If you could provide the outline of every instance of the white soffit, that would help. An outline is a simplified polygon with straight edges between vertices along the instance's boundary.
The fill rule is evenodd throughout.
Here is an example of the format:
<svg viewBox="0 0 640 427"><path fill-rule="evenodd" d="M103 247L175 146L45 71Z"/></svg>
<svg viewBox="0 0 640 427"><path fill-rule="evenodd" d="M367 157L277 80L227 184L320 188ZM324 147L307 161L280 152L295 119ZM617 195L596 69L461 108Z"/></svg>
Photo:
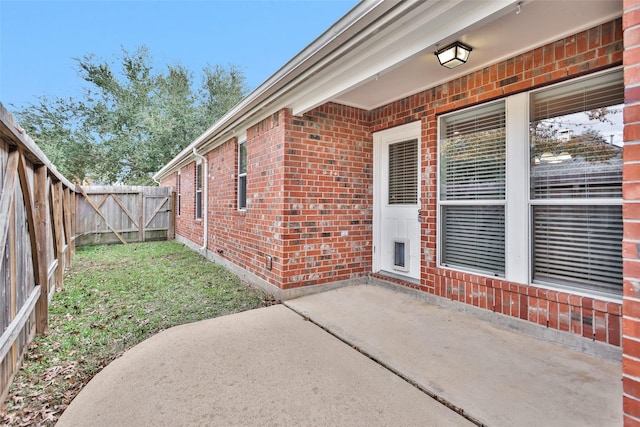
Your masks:
<svg viewBox="0 0 640 427"><path fill-rule="evenodd" d="M421 7L389 28L371 37L358 48L359 54L344 55L326 66L327 72L296 88L296 96L290 103L296 115L329 101L370 110L502 60L607 21L622 15L622 0L533 0L520 2L490 1L464 1L424 2ZM440 66L434 53L438 45L442 46L459 39L473 48L468 63L452 70Z"/></svg>

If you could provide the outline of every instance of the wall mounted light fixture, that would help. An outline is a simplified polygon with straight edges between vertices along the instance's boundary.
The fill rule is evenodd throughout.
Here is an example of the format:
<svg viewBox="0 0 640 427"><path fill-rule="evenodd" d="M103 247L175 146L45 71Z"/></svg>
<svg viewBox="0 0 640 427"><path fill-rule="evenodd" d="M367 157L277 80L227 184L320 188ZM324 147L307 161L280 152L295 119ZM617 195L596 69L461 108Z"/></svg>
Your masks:
<svg viewBox="0 0 640 427"><path fill-rule="evenodd" d="M466 63L472 48L460 42L456 41L454 43L436 51L435 53L441 65L450 69Z"/></svg>

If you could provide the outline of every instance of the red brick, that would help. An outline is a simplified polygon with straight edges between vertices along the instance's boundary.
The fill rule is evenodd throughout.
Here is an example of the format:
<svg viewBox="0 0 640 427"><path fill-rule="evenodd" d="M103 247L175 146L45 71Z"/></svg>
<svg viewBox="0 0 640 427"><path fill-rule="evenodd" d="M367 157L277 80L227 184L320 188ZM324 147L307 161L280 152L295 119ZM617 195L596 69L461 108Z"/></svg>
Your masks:
<svg viewBox="0 0 640 427"><path fill-rule="evenodd" d="M578 54L587 51L588 47L588 39L587 34L586 32L582 32L576 35L576 42L577 52Z"/></svg>
<svg viewBox="0 0 640 427"><path fill-rule="evenodd" d="M559 327L559 304L556 302L550 301L549 303L548 322L548 327L552 328L553 329L558 329Z"/></svg>
<svg viewBox="0 0 640 427"><path fill-rule="evenodd" d="M595 310L607 313L607 302L599 300L595 300L594 303L594 310Z"/></svg>
<svg viewBox="0 0 640 427"><path fill-rule="evenodd" d="M581 311L579 307L571 306L570 309L570 317L571 325L570 330L572 333L582 335L583 325Z"/></svg>
<svg viewBox="0 0 640 427"><path fill-rule="evenodd" d="M631 280L627 279L623 281L623 288L624 296L634 298L640 298L640 283L638 283L638 280ZM630 311L627 315L631 316L631 308L637 309L637 305L633 305L630 301L624 304L627 311ZM633 317L638 317L637 315Z"/></svg>
<svg viewBox="0 0 640 427"><path fill-rule="evenodd" d="M608 343L615 346L621 346L621 338L620 317L609 313L607 316L608 332Z"/></svg>
<svg viewBox="0 0 640 427"><path fill-rule="evenodd" d="M640 319L640 302L636 300L627 299L625 298L623 306L623 314L624 316L633 318ZM628 281L625 281L626 285L625 286L625 296L631 293L630 288L632 288ZM634 293L628 296L636 297Z"/></svg>
<svg viewBox="0 0 640 427"><path fill-rule="evenodd" d="M630 10L625 10L622 19L622 23L623 29L628 28L640 24L640 9L634 9ZM629 4L633 2L626 0L624 4L625 9L633 5Z"/></svg>
<svg viewBox="0 0 640 427"><path fill-rule="evenodd" d="M634 124L629 124L625 125L624 129L623 136L625 142L630 141L640 141L640 124L636 123L632 123ZM626 156L625 161L629 160Z"/></svg>
<svg viewBox="0 0 640 427"><path fill-rule="evenodd" d="M559 303L559 329L562 331L569 331L571 324L571 317L570 306L566 304Z"/></svg>
<svg viewBox="0 0 640 427"><path fill-rule="evenodd" d="M631 47L640 44L640 27L635 27L631 28L628 28L624 33L624 38L625 46Z"/></svg>
<svg viewBox="0 0 640 427"><path fill-rule="evenodd" d="M596 311L594 309L593 327L595 340L601 342L607 342L607 328L606 315L604 312Z"/></svg>
<svg viewBox="0 0 640 427"><path fill-rule="evenodd" d="M622 316L622 304L620 303L612 302L608 302L607 305L607 312L614 315L621 316Z"/></svg>
<svg viewBox="0 0 640 427"><path fill-rule="evenodd" d="M633 260L625 259L623 263L623 277L629 277L640 278L640 260Z"/></svg>
<svg viewBox="0 0 640 427"><path fill-rule="evenodd" d="M623 212L623 219L640 219L640 203L624 201L622 212Z"/></svg>
<svg viewBox="0 0 640 427"><path fill-rule="evenodd" d="M623 355L622 362L622 366L624 375L640 378L640 359L637 359L626 356Z"/></svg>
<svg viewBox="0 0 640 427"><path fill-rule="evenodd" d="M628 318L623 318L622 326L623 328L623 337L631 337L640 340L640 319L636 320ZM625 354L629 354L626 351L625 349ZM623 347L624 350L624 344Z"/></svg>
<svg viewBox="0 0 640 427"><path fill-rule="evenodd" d="M639 254L638 253L638 247L639 243L636 242L626 241L623 240L622 249L622 254L623 258L628 258L637 259ZM629 234L631 236L637 236L640 231L640 224L633 224L632 230L627 231L627 227L625 224L625 235ZM630 239L632 237L626 237Z"/></svg>
<svg viewBox="0 0 640 427"><path fill-rule="evenodd" d="M630 339L623 335L622 347L624 355L635 358L640 358L640 341L635 341L637 340Z"/></svg>
<svg viewBox="0 0 640 427"><path fill-rule="evenodd" d="M632 416L625 415L623 418L623 427L640 427L640 421L630 417Z"/></svg>
<svg viewBox="0 0 640 427"><path fill-rule="evenodd" d="M640 122L640 106L636 105L628 105L624 107L623 116L623 123L636 123Z"/></svg>
<svg viewBox="0 0 640 427"><path fill-rule="evenodd" d="M626 200L640 200L640 182L624 182L622 186L623 194L623 198Z"/></svg>
<svg viewBox="0 0 640 427"><path fill-rule="evenodd" d="M583 337L588 338L595 339L593 324L595 320L592 309L582 308L581 317L582 315L582 333Z"/></svg>
<svg viewBox="0 0 640 427"><path fill-rule="evenodd" d="M640 70L637 65L640 59L640 48L636 47L629 49L625 49L622 55L622 63L625 65L624 78L625 85L632 85L638 83L640 76Z"/></svg>
<svg viewBox="0 0 640 427"><path fill-rule="evenodd" d="M629 108L628 105L630 104L634 104L640 101L640 86L633 86L629 87L625 87L625 99L627 103L627 105L628 106L624 109Z"/></svg>
<svg viewBox="0 0 640 427"><path fill-rule="evenodd" d="M639 398L640 396L640 382L626 376L623 376L623 389L624 393L634 397Z"/></svg>
<svg viewBox="0 0 640 427"><path fill-rule="evenodd" d="M640 419L640 401L636 398L628 396L623 396L623 409L625 414L635 417Z"/></svg>
<svg viewBox="0 0 640 427"><path fill-rule="evenodd" d="M520 319L527 320L528 318L528 297L525 295L520 294L522 295L519 295L519 311L518 316Z"/></svg>

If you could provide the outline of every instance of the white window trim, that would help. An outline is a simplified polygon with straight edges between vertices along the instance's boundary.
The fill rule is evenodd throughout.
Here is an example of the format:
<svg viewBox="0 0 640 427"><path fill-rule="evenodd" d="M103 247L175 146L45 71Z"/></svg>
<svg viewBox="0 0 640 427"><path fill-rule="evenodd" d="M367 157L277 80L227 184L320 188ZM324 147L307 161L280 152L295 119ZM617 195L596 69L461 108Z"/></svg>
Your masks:
<svg viewBox="0 0 640 427"><path fill-rule="evenodd" d="M178 170L177 175L177 205L178 203L177 210L177 216L181 216L181 192L182 188L181 177L181 172L182 171Z"/></svg>
<svg viewBox="0 0 640 427"><path fill-rule="evenodd" d="M505 207L505 223L509 221L508 214L509 209L507 204L509 195L508 183L505 188L506 194L504 200L488 199L484 199L476 201L451 200L441 203L440 163L440 159L442 120L447 117L458 114L462 111L469 111L475 108L479 108L493 104L505 103L505 117L509 117L505 97L497 100L488 102L452 112L444 114L438 117L437 132L437 178L436 183L437 187L436 196L437 205L436 210L436 231L437 235L436 240L437 244L436 248L436 264L438 268L453 271L467 273L483 277L492 278L497 278L508 280L509 269L508 266L509 259L505 257L505 277L497 276L486 271L477 270L461 267L447 266L442 264L442 238L441 219L442 206L469 206L474 204L479 205L501 205ZM510 151L507 138L506 155L506 162L508 166ZM508 229L505 229L505 247L509 242L507 234ZM509 178L507 168L505 180ZM505 124L508 130L508 121Z"/></svg>
<svg viewBox="0 0 640 427"><path fill-rule="evenodd" d="M238 211L243 211L243 212L247 210L247 199L248 199L246 190L247 176L247 172L240 173L240 159L241 151L240 147L245 144L245 151L246 147L247 140L242 140L238 142L238 147L237 166L238 170L237 181L237 201ZM240 181L243 176L245 179L245 194L244 207L241 207L240 198L241 195L240 190ZM247 159L244 160L247 162ZM248 167L248 163L246 166Z"/></svg>
<svg viewBox="0 0 640 427"><path fill-rule="evenodd" d="M506 172L505 241L505 278L516 283L528 283L531 276L530 271L530 244L522 242L529 242L530 230L529 187L529 174L521 171L529 171L529 96L527 92L506 97Z"/></svg>
<svg viewBox="0 0 640 427"><path fill-rule="evenodd" d="M195 217L196 220L202 220L202 214L203 206L202 193L203 181L201 184L200 189L198 189L198 167L203 168L201 159L196 161L195 178ZM198 198L198 194L200 194L200 216L198 216L197 202ZM201 174L201 180L203 180L202 176L204 172L202 169Z"/></svg>
<svg viewBox="0 0 640 427"><path fill-rule="evenodd" d="M506 173L505 222L505 275L503 280L520 284L595 298L605 301L618 302L622 298L604 293L577 288L569 288L549 283L533 281L533 264L531 244L532 234L532 224L531 217L533 206L540 205L585 205L584 200L548 199L533 199L530 195L530 173L523 173L522 170L529 171L530 141L529 142L530 96L535 92L582 79L594 78L601 74L614 72L618 67L530 91L508 96L495 101L473 106L467 109L479 108L492 102L505 102L506 116ZM440 170L440 158L442 119L465 110L458 110L438 117L437 132L437 154L436 229L437 237L436 266L441 269L471 274L482 277L497 278L488 272L442 265L441 257L442 240L441 219ZM603 198L590 198L588 204L593 205L603 205L624 204L622 199ZM452 200L443 205L455 205ZM494 202L492 200L482 200L488 203Z"/></svg>

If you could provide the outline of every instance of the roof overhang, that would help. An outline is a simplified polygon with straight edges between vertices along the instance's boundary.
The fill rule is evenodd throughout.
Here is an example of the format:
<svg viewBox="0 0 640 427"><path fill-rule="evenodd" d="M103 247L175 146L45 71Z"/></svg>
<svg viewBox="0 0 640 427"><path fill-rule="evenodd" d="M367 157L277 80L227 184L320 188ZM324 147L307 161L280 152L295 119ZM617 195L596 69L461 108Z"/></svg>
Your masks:
<svg viewBox="0 0 640 427"><path fill-rule="evenodd" d="M193 148L207 151L237 135L256 122L285 107L292 109L294 115L299 115L329 101L370 110L485 67L499 61L615 18L622 15L622 0L497 0L491 1L459 0L390 1L364 0L256 89L180 153L153 177L159 180L193 159ZM469 61L458 69L448 69L440 66L434 54L438 47L459 40L474 48Z"/></svg>

